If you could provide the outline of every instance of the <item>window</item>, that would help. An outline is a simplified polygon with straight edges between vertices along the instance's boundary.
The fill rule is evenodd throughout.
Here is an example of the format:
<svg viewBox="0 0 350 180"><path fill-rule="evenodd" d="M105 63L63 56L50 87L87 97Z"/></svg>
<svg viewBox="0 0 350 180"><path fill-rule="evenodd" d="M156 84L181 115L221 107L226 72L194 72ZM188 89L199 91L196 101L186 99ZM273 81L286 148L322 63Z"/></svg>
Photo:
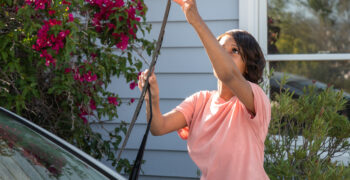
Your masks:
<svg viewBox="0 0 350 180"><path fill-rule="evenodd" d="M272 68L278 72L282 72L303 77L307 79L319 81L325 84L334 85L335 88L341 89L350 94L350 1L346 0L261 0L239 0L239 24L240 28L251 32L259 42L265 54L268 64L268 68Z"/></svg>
<svg viewBox="0 0 350 180"><path fill-rule="evenodd" d="M289 77L288 81L284 87L294 91L293 98L297 98L304 93L303 88L314 83L316 92L332 85L337 89L341 89L345 91L344 96L347 101L345 109L337 113L347 116L350 121L350 0L239 0L240 6L239 20L240 28L249 31L255 36L263 50L268 63L268 67L272 68L276 71L271 78L269 87L272 103L276 107L280 107L279 104L273 102L275 92L279 92L279 84L275 81L280 81L285 73ZM331 139L340 140L329 135L323 136L327 138L322 143L322 148L314 148L317 141L323 139L317 135L311 138L307 131L305 124L312 124L318 121L313 121L306 118L300 121L295 121L296 117L291 118L282 113L281 116L272 120L269 127L278 131L269 132L266 139L271 141L265 141L265 167L269 168L269 162L275 167L283 167L280 163L297 162L300 155L306 152L314 152L305 154L311 155L320 154L320 158L326 157L325 152L331 152L330 148L333 143L328 141ZM346 153L340 153L335 156L330 158L346 164L347 157ZM290 176L292 173L297 180L299 175L292 170L287 172ZM282 172L279 177L282 179L288 177ZM280 129L285 130L285 133L281 133ZM336 123L330 125L334 128ZM279 121L274 124L273 120ZM317 160L318 163L324 160ZM298 131L293 131L294 127ZM337 118L339 121L343 118Z"/></svg>
<svg viewBox="0 0 350 180"><path fill-rule="evenodd" d="M276 72L283 72L296 75L303 76L308 79L319 81L333 86L337 89L341 89L350 94L350 1L342 0L315 1L301 0L292 1L288 0L267 0L267 58L270 62L270 67L274 68Z"/></svg>

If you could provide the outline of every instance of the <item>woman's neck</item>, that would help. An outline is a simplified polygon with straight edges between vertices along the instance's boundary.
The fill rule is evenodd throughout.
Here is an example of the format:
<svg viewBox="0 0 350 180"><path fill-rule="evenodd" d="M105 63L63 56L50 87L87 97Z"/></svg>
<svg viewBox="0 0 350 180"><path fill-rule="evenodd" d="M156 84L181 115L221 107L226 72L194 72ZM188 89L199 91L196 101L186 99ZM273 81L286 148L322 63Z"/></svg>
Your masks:
<svg viewBox="0 0 350 180"><path fill-rule="evenodd" d="M224 84L219 80L218 81L217 91L218 93L220 98L221 98L226 101L230 100L234 95L234 93Z"/></svg>

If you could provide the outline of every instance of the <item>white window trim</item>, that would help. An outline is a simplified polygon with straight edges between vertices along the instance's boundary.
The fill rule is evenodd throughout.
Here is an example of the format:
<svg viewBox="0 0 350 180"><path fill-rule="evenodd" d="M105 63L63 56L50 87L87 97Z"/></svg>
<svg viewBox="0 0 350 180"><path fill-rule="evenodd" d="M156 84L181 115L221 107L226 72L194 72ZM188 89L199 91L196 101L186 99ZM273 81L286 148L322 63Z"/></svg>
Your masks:
<svg viewBox="0 0 350 180"><path fill-rule="evenodd" d="M340 60L350 60L350 54L281 54L277 55L267 55L267 59L270 61L315 61L313 60L321 61Z"/></svg>

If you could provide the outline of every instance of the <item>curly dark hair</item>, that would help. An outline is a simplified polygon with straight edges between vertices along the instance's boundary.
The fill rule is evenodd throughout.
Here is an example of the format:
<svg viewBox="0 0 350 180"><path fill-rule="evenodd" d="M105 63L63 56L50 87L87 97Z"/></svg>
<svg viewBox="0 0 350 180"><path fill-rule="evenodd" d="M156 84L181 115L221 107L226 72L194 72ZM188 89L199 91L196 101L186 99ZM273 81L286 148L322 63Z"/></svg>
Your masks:
<svg viewBox="0 0 350 180"><path fill-rule="evenodd" d="M237 45L239 53L241 56L246 65L246 70L243 75L245 79L249 81L257 84L262 82L263 71L265 67L266 61L264 57L263 53L258 43L254 37L251 34L246 31L242 30L235 29L225 32L225 33L218 36L217 40L220 41L222 37L228 35L234 38L235 41Z"/></svg>

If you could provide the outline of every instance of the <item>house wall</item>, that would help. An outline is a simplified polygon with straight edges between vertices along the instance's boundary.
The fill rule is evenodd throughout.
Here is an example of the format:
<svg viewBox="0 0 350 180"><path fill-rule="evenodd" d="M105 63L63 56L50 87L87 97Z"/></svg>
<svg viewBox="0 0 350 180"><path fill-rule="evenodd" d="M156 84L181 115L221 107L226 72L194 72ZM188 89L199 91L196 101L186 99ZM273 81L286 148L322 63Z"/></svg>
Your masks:
<svg viewBox="0 0 350 180"><path fill-rule="evenodd" d="M168 112L181 102L187 97L199 90L211 90L216 89L216 80L212 73L211 65L200 41L192 27L187 22L180 7L176 4L172 2L168 23L166 27L163 44L155 71L157 76L160 90L160 106L162 113ZM186 141L181 140L175 132L166 135L157 137L150 135L149 137L144 156L145 163L142 165L141 180L155 179L198 179L199 177L196 166L188 155L187 150ZM219 1L207 0L198 0L197 4L200 14L216 37L217 36L230 29L238 28L238 0L223 0ZM122 100L127 102L132 98L137 99L131 106L125 104L118 108L119 113L119 117L116 121L104 124L105 128L112 129L122 120L130 123L136 107L138 98L140 93L137 89L133 90L129 89L123 78L114 80L108 89L118 93ZM152 32L146 37L151 40L157 40L167 1L165 0L144 0L148 7L147 22L152 24ZM122 157L128 157L132 162L135 158L146 127L146 123L145 108L143 107L132 133ZM148 68L144 65L144 69Z"/></svg>

